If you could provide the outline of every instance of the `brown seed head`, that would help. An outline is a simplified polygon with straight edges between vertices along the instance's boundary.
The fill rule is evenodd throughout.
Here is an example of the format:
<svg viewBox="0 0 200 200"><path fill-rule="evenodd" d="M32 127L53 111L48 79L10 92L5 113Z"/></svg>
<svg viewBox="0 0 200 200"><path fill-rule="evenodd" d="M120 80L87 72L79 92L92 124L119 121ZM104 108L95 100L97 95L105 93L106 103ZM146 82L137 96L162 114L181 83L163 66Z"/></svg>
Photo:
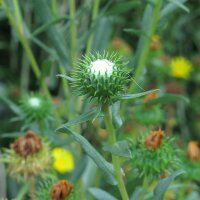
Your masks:
<svg viewBox="0 0 200 200"><path fill-rule="evenodd" d="M145 144L146 148L150 150L154 150L158 149L161 145L163 141L164 133L160 128L158 131L152 131L150 135L146 138Z"/></svg>
<svg viewBox="0 0 200 200"><path fill-rule="evenodd" d="M196 161L200 160L200 149L197 142L194 141L190 141L192 142L189 142L187 151L188 157L191 161Z"/></svg>
<svg viewBox="0 0 200 200"><path fill-rule="evenodd" d="M41 140L34 132L29 130L30 131L27 131L26 135L22 137L19 137L11 146L14 150L16 153L22 157L26 158L27 156L32 155L38 152L42 149L42 144Z"/></svg>
<svg viewBox="0 0 200 200"><path fill-rule="evenodd" d="M73 185L69 182L65 180L62 180L60 181L53 186L51 190L51 199L54 200L65 200L65 198L69 197L70 193L71 194L73 187Z"/></svg>

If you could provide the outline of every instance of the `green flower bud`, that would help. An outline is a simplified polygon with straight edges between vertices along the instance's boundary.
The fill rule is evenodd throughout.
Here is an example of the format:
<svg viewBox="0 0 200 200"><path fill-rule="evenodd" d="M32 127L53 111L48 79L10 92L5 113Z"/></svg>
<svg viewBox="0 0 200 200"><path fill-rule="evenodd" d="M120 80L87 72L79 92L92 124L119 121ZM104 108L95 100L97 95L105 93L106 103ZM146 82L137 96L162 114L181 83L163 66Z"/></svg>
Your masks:
<svg viewBox="0 0 200 200"><path fill-rule="evenodd" d="M111 54L105 53L101 55L97 53L94 55L84 56L80 62L78 66L73 75L74 80L72 83L73 88L76 93L81 96L85 96L91 99L97 99L99 103L104 104L111 104L118 100L118 95L124 91L126 85L129 80L128 72L126 71L123 63L119 57L115 53Z"/></svg>
<svg viewBox="0 0 200 200"><path fill-rule="evenodd" d="M45 97L38 94L33 94L29 96L28 95L23 97L21 101L21 107L25 114L25 117L30 121L37 121L42 120L49 117L51 114L51 104L50 100Z"/></svg>

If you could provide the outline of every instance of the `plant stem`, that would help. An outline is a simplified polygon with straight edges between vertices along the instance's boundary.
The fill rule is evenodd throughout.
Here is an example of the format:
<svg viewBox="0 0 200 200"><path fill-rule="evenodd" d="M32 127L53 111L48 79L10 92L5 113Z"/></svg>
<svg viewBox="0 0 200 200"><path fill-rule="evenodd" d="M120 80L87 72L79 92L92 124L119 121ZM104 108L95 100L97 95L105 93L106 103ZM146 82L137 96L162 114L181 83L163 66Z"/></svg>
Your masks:
<svg viewBox="0 0 200 200"><path fill-rule="evenodd" d="M70 17L71 21L70 26L71 46L71 65L74 66L75 66L77 54L77 32L76 28L75 13L75 0L69 0Z"/></svg>
<svg viewBox="0 0 200 200"><path fill-rule="evenodd" d="M159 19L159 15L161 6L162 4L162 0L156 0L154 6L153 14L152 19L152 21L148 36L150 36L149 37L143 47L143 50L140 56L136 71L134 76L134 80L137 82L138 81L142 71L145 65L145 63L147 59L149 52L149 50L151 39L155 32L157 23ZM135 84L134 85L133 81L129 90L129 92L133 92L135 89Z"/></svg>
<svg viewBox="0 0 200 200"><path fill-rule="evenodd" d="M94 2L92 14L92 27L93 27L96 21L99 8L100 2L100 0L95 0ZM94 32L93 30L89 37L87 43L86 51L86 55L90 53L91 50L94 37Z"/></svg>
<svg viewBox="0 0 200 200"><path fill-rule="evenodd" d="M149 36L145 43L143 47L143 51L141 53L136 70L134 77L134 82L132 82L127 94L134 93L136 89L136 85L135 82L138 82L140 76L142 71L145 66L145 65L149 52L150 45L151 39L155 32L157 23L159 19L159 15L162 3L162 0L156 0L154 6L153 14L150 29L148 34ZM121 110L123 114L125 111L126 106L130 100L126 100L128 101L125 101L123 102Z"/></svg>
<svg viewBox="0 0 200 200"><path fill-rule="evenodd" d="M112 154L112 160L114 168L115 176L117 180L118 184L118 186L122 199L123 200L129 200L129 199L123 179L121 172L120 161L118 157L118 156ZM115 129L113 125L111 117L109 111L108 107L104 113L104 117L106 128L108 132L109 136L109 140L110 144L115 144L117 140L116 141Z"/></svg>

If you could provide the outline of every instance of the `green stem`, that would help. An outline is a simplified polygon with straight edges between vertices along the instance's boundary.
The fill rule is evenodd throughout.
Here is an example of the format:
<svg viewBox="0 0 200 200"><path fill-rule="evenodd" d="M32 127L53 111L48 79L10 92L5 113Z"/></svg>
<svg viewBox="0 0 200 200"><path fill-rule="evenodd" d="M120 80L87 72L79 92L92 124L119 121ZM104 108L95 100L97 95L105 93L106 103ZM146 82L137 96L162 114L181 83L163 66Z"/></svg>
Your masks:
<svg viewBox="0 0 200 200"><path fill-rule="evenodd" d="M14 10L16 16L16 20L14 16L12 16L12 15L4 1L2 2L2 6L5 12L5 13L9 20L11 24L15 29L18 34L20 41L23 47L30 62L34 73L37 79L38 77L38 80L40 76L40 72L39 67L31 50L27 39L24 33L23 28L21 16L19 8L18 0L13 0Z"/></svg>
<svg viewBox="0 0 200 200"><path fill-rule="evenodd" d="M76 28L75 13L75 0L69 0L70 17L71 21L70 26L71 46L71 62L72 66L75 66L77 54L77 32Z"/></svg>
<svg viewBox="0 0 200 200"><path fill-rule="evenodd" d="M96 22L98 12L100 3L100 0L95 0L94 2L92 14L92 28ZM86 53L87 54L89 54L91 50L94 37L94 32L92 32L89 37L87 42Z"/></svg>
<svg viewBox="0 0 200 200"><path fill-rule="evenodd" d="M154 6L153 14L152 19L152 20L149 32L149 37L146 41L146 42L143 47L143 50L140 56L136 70L135 74L134 75L134 82L132 82L128 92L128 94L133 93L134 93L136 89L136 85L135 82L138 82L140 76L142 71L145 66L146 61L149 53L151 39L155 32L157 23L159 19L159 15L162 3L162 0L156 0ZM128 100L126 101L123 102L121 110L122 114L124 114L126 106L130 100Z"/></svg>
<svg viewBox="0 0 200 200"><path fill-rule="evenodd" d="M156 0L155 2L154 9L153 13L151 26L149 32L149 37L146 42L144 46L143 45L143 50L140 56L140 58L137 67L134 77L134 79L136 82L138 81L142 71L145 65L149 52L151 39L155 32L157 23L159 19L159 15L161 6L162 4L162 0ZM129 90L129 92L133 92L135 89L136 86L133 81Z"/></svg>
<svg viewBox="0 0 200 200"><path fill-rule="evenodd" d="M118 186L122 199L123 200L129 200L129 199L123 179L121 172L120 161L118 157L118 156L112 154L112 160L114 168L115 176L117 180L118 184ZM110 144L115 144L117 140L116 141L115 129L113 125L111 117L109 111L109 109L106 109L105 113L104 111L104 117L106 128L108 132L109 136L109 140Z"/></svg>

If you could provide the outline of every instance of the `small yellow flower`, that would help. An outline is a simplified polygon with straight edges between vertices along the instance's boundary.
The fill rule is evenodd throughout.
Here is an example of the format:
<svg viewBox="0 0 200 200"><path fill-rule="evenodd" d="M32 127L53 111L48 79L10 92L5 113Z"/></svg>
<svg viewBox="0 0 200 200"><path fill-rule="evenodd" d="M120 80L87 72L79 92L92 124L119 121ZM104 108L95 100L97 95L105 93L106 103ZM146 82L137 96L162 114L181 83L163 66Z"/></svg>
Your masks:
<svg viewBox="0 0 200 200"><path fill-rule="evenodd" d="M186 59L183 57L175 57L177 58L173 58L171 62L171 74L172 76L177 78L188 79L192 70L192 66L190 62Z"/></svg>
<svg viewBox="0 0 200 200"><path fill-rule="evenodd" d="M54 159L54 163L53 165L54 169L60 173L63 173L70 172L74 170L74 158L71 152L63 148L57 147L52 150L52 155Z"/></svg>

